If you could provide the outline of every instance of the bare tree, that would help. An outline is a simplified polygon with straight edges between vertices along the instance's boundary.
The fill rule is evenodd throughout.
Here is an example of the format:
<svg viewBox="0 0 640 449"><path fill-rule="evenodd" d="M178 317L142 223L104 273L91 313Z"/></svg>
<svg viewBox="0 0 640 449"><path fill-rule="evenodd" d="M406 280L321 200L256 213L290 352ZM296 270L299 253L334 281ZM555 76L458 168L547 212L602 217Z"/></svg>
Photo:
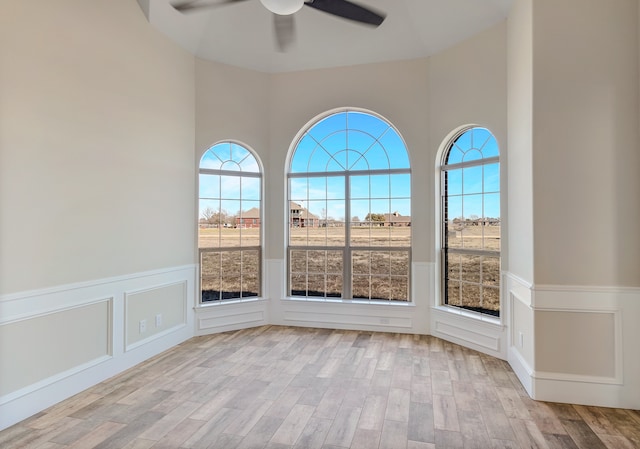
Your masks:
<svg viewBox="0 0 640 449"><path fill-rule="evenodd" d="M218 226L223 225L228 222L229 216L226 210L222 209L215 209L208 207L201 211L201 217L205 222L209 224Z"/></svg>

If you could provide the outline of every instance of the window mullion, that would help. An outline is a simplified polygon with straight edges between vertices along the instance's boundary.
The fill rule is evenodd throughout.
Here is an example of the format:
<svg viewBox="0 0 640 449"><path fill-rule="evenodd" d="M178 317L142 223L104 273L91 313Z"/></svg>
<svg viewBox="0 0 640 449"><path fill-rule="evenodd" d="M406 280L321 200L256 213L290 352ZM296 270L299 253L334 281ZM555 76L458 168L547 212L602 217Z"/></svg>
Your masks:
<svg viewBox="0 0 640 449"><path fill-rule="evenodd" d="M345 206L345 250L343 253L343 298L352 299L352 290L351 255L351 221L350 186L351 178L349 174L345 174L345 192L344 196Z"/></svg>

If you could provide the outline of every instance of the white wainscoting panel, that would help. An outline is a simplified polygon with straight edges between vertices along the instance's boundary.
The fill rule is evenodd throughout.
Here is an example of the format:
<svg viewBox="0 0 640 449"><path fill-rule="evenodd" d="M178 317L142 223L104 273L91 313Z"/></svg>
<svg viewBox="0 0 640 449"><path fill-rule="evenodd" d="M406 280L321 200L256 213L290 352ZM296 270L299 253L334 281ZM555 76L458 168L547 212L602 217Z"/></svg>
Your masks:
<svg viewBox="0 0 640 449"><path fill-rule="evenodd" d="M535 340L533 316L533 310L531 306L531 284L506 271L503 276L503 288L508 306L505 311L505 318L508 325L507 360L525 389L529 395L533 396L533 371Z"/></svg>
<svg viewBox="0 0 640 449"><path fill-rule="evenodd" d="M565 323L567 332L578 334L584 332L596 334L583 342L578 338L570 336L570 342L555 346L547 340L536 338L537 364L532 372L533 394L534 399L611 407L640 409L640 359L637 347L640 340L640 289L635 288L537 285L533 289L532 303L536 322L536 333L543 334L545 322L555 323L552 330L557 331L559 322ZM550 360L550 354L557 354L558 350L569 351L568 358L585 358L566 369L547 369L551 366L566 364ZM597 325L590 329L584 329L586 323ZM593 370L588 367L595 362Z"/></svg>
<svg viewBox="0 0 640 449"><path fill-rule="evenodd" d="M445 307L433 307L431 312L432 316L431 331L432 335L442 339L506 360L506 340L507 336L506 327L496 322L485 320L480 320L474 316L461 313Z"/></svg>
<svg viewBox="0 0 640 449"><path fill-rule="evenodd" d="M193 336L193 310L190 298L195 298L195 264L164 269L7 295L0 297L0 333L6 332L12 335L18 332L26 340L31 339L36 342L45 338L39 334L46 330L47 346L70 352L69 357L60 356L54 349L51 356L56 358L52 371L42 370L42 377L30 378L25 385L10 384L9 390L0 393L0 430L8 427L86 389L186 340ZM155 288L165 292L163 298L184 308L180 313L182 325L158 331L154 337L141 342L125 352L125 297L127 292L144 291L153 292ZM48 364L47 358L28 360L21 356L20 351L29 351L29 344L24 342L0 347L0 358L3 364L11 365L14 372L36 369L39 363ZM89 343L96 337L99 347L85 347L84 340ZM163 289L169 285L181 285L179 289L172 290L170 295ZM61 330L59 320L66 319L67 328ZM149 314L155 314L154 308L150 306Z"/></svg>
<svg viewBox="0 0 640 449"><path fill-rule="evenodd" d="M225 301L213 302L196 308L195 312L196 316L196 335L204 335L260 326L269 324L268 301L261 299L250 299L252 300L232 301Z"/></svg>

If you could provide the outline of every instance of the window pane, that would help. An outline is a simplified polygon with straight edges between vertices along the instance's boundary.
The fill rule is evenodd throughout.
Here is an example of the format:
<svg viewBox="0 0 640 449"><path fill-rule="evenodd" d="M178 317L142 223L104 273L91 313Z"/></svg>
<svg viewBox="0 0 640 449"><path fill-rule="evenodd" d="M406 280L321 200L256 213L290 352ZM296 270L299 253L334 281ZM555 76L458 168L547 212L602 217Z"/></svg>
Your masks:
<svg viewBox="0 0 640 449"><path fill-rule="evenodd" d="M352 271L354 275L369 275L371 266L370 255L371 257L370 251L352 251Z"/></svg>
<svg viewBox="0 0 640 449"><path fill-rule="evenodd" d="M464 154L459 148L454 146L450 149L446 162L448 164L453 164L462 162L462 161Z"/></svg>
<svg viewBox="0 0 640 449"><path fill-rule="evenodd" d="M210 149L205 152L202 157L200 163L199 167L205 169L220 169L222 162L215 152Z"/></svg>
<svg viewBox="0 0 640 449"><path fill-rule="evenodd" d="M365 157L371 170L382 169L390 169L390 159L388 154L384 148L379 144L376 143L372 146L366 150Z"/></svg>
<svg viewBox="0 0 640 449"><path fill-rule="evenodd" d="M391 279L387 276L384 277L372 276L371 281L371 299L389 300L391 297Z"/></svg>
<svg viewBox="0 0 640 449"><path fill-rule="evenodd" d="M326 251L327 263L327 273L340 274L343 272L343 257L344 251Z"/></svg>
<svg viewBox="0 0 640 449"><path fill-rule="evenodd" d="M462 306L462 301L460 296L461 294L461 286L460 282L456 281L449 281L447 284L447 294L445 304L457 306Z"/></svg>
<svg viewBox="0 0 640 449"><path fill-rule="evenodd" d="M218 252L201 252L201 275L209 277L214 276L219 276L221 269L221 254Z"/></svg>
<svg viewBox="0 0 640 449"><path fill-rule="evenodd" d="M500 252L500 228L499 223L488 222L483 226L484 242L484 249L487 250Z"/></svg>
<svg viewBox="0 0 640 449"><path fill-rule="evenodd" d="M300 222L295 216L291 217L292 222L290 223L289 234L289 244L293 246L303 246L307 245L308 241L308 232L309 228L300 227Z"/></svg>
<svg viewBox="0 0 640 449"><path fill-rule="evenodd" d="M482 159L482 153L479 151L475 149L470 149L465 152L465 153L463 157L463 162L468 162L470 161Z"/></svg>
<svg viewBox="0 0 640 449"><path fill-rule="evenodd" d="M371 196L370 189L370 176L354 176L350 177L350 190L351 198L356 199L367 199ZM352 212L353 214L353 207Z"/></svg>
<svg viewBox="0 0 640 449"><path fill-rule="evenodd" d="M462 306L475 310L481 308L482 304L480 290L480 286L476 284L469 284L464 282L460 285L462 285L462 295L461 293Z"/></svg>
<svg viewBox="0 0 640 449"><path fill-rule="evenodd" d="M308 280L308 284L307 289L308 287L307 295L317 297L325 297L325 276L322 274L308 274L307 278Z"/></svg>
<svg viewBox="0 0 640 449"><path fill-rule="evenodd" d="M461 278L463 281L479 283L480 282L481 260L481 256L475 256L464 254L461 257Z"/></svg>
<svg viewBox="0 0 640 449"><path fill-rule="evenodd" d="M223 287L221 293L222 299L235 299L241 297L241 280L240 276L227 276L223 278Z"/></svg>
<svg viewBox="0 0 640 449"><path fill-rule="evenodd" d="M350 243L352 247L363 246L369 246L370 237L371 229L370 224L366 222L353 222L351 228L351 239Z"/></svg>
<svg viewBox="0 0 640 449"><path fill-rule="evenodd" d="M409 280L408 276L393 276L390 281L391 282L390 299L392 300L405 301L409 301Z"/></svg>
<svg viewBox="0 0 640 449"><path fill-rule="evenodd" d="M238 176L220 176L221 184L221 195L220 195L222 199L232 199L239 200L241 197L240 180L242 179Z"/></svg>
<svg viewBox="0 0 640 449"><path fill-rule="evenodd" d="M481 226L477 226L476 222L470 221L466 223L461 232L463 244L464 249L482 249L483 243L482 228Z"/></svg>
<svg viewBox="0 0 640 449"><path fill-rule="evenodd" d="M499 287L500 283L500 258L498 257L484 256L482 262L482 281L484 285L488 286Z"/></svg>
<svg viewBox="0 0 640 449"><path fill-rule="evenodd" d="M347 125L350 129L364 129L377 138L387 131L389 129L389 125L381 119L370 114L360 112L350 111L346 113Z"/></svg>
<svg viewBox="0 0 640 449"><path fill-rule="evenodd" d="M342 291L343 287L342 282L343 278L341 274L339 275L326 275L326 297L335 297L339 298L342 297Z"/></svg>
<svg viewBox="0 0 640 449"><path fill-rule="evenodd" d="M220 300L221 280L220 276L203 276L201 279L201 302L207 302Z"/></svg>
<svg viewBox="0 0 640 449"><path fill-rule="evenodd" d="M462 275L461 258L459 254L449 253L447 256L447 279L452 280L460 280Z"/></svg>
<svg viewBox="0 0 640 449"><path fill-rule="evenodd" d="M483 217L488 218L500 218L500 193L492 193L490 194L485 194L483 200L484 198L484 204Z"/></svg>
<svg viewBox="0 0 640 449"><path fill-rule="evenodd" d="M326 269L326 256L325 251L307 251L308 259L307 271L310 273L325 273Z"/></svg>
<svg viewBox="0 0 640 449"><path fill-rule="evenodd" d="M261 198L261 184L259 178L255 178L243 177L241 180L241 186L242 190L241 192L243 200L252 200L259 201Z"/></svg>
<svg viewBox="0 0 640 449"><path fill-rule="evenodd" d="M293 272L307 272L307 257L306 255L307 251L303 250L291 250L290 253L290 270Z"/></svg>
<svg viewBox="0 0 640 449"><path fill-rule="evenodd" d="M220 175L204 174L199 174L199 198L208 198L215 199L220 198Z"/></svg>
<svg viewBox="0 0 640 449"><path fill-rule="evenodd" d="M304 201L308 200L308 178L292 178L289 182L290 196L290 200L294 202L299 205Z"/></svg>
<svg viewBox="0 0 640 449"><path fill-rule="evenodd" d="M402 139L394 129L390 128L379 140L380 144L385 148L390 155L390 168L409 168L410 166L408 155L406 151L393 151L396 149L404 149L405 145Z"/></svg>
<svg viewBox="0 0 640 449"><path fill-rule="evenodd" d="M483 199L484 199L482 194L476 194L472 195L465 195L462 197L463 205L463 214L466 223L475 222L480 218L483 217Z"/></svg>
<svg viewBox="0 0 640 449"><path fill-rule="evenodd" d="M352 295L354 299L370 299L370 288L371 288L369 275L358 275L354 274L352 277Z"/></svg>
<svg viewBox="0 0 640 449"><path fill-rule="evenodd" d="M500 304L500 293L498 288L484 287L483 290L483 308L487 310L495 312L495 315L499 316Z"/></svg>
<svg viewBox="0 0 640 449"><path fill-rule="evenodd" d="M245 250L241 252L242 256L242 272L243 276L247 276L253 274L257 275L260 271L260 255L259 251L249 251Z"/></svg>
<svg viewBox="0 0 640 449"><path fill-rule="evenodd" d="M240 275L242 266L241 251L222 251L221 254L221 272L224 279L231 276Z"/></svg>
<svg viewBox="0 0 640 449"><path fill-rule="evenodd" d="M462 168L463 186L463 191L465 194L482 193L483 174L482 170L482 166L476 166L472 167Z"/></svg>
<svg viewBox="0 0 640 449"><path fill-rule="evenodd" d="M252 297L259 296L260 288L259 282L259 278L257 274L247 274L242 276L242 297Z"/></svg>
<svg viewBox="0 0 640 449"><path fill-rule="evenodd" d="M306 296L306 274L291 274L291 289L290 294L293 296Z"/></svg>
<svg viewBox="0 0 640 449"><path fill-rule="evenodd" d="M462 170L458 169L459 170L449 170L445 172L447 185L446 183L446 192L450 195L458 195L462 194Z"/></svg>
<svg viewBox="0 0 640 449"><path fill-rule="evenodd" d="M499 163L495 163L493 164L487 164L483 166L484 170L483 174L484 176L484 193L499 192L500 190L500 180Z"/></svg>
<svg viewBox="0 0 640 449"><path fill-rule="evenodd" d="M410 269L409 252L402 251L395 251L390 253L390 272L392 276L402 275L408 277L410 273Z"/></svg>
<svg viewBox="0 0 640 449"><path fill-rule="evenodd" d="M370 255L370 272L373 274L384 275L388 275L390 272L390 255L388 251L372 251Z"/></svg>
<svg viewBox="0 0 640 449"><path fill-rule="evenodd" d="M378 198L385 199L390 197L390 185L391 179L389 175L374 175L370 176L371 182L371 198Z"/></svg>
<svg viewBox="0 0 640 449"><path fill-rule="evenodd" d="M308 166L308 172L327 172L329 164L332 160L331 155L322 147L317 147L313 152L309 161Z"/></svg>

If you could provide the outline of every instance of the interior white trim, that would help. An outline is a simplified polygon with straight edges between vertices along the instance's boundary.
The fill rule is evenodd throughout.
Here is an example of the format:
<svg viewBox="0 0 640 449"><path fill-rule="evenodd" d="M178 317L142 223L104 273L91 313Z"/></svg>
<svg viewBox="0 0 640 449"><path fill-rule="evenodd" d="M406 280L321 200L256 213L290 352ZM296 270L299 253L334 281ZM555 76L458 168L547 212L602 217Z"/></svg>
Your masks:
<svg viewBox="0 0 640 449"><path fill-rule="evenodd" d="M109 305L106 318L108 325L108 346L106 355L85 362L7 394L0 398L0 430L12 425L144 361L188 339L193 336L193 309L189 303L196 296L194 288L196 265L186 265L162 270L154 270L145 272L18 293L3 296L0 303L1 325L42 317L50 314L106 301ZM184 323L157 334L150 338L132 345L125 351L125 292L142 291L176 283L185 283ZM8 364L11 360L2 359Z"/></svg>

